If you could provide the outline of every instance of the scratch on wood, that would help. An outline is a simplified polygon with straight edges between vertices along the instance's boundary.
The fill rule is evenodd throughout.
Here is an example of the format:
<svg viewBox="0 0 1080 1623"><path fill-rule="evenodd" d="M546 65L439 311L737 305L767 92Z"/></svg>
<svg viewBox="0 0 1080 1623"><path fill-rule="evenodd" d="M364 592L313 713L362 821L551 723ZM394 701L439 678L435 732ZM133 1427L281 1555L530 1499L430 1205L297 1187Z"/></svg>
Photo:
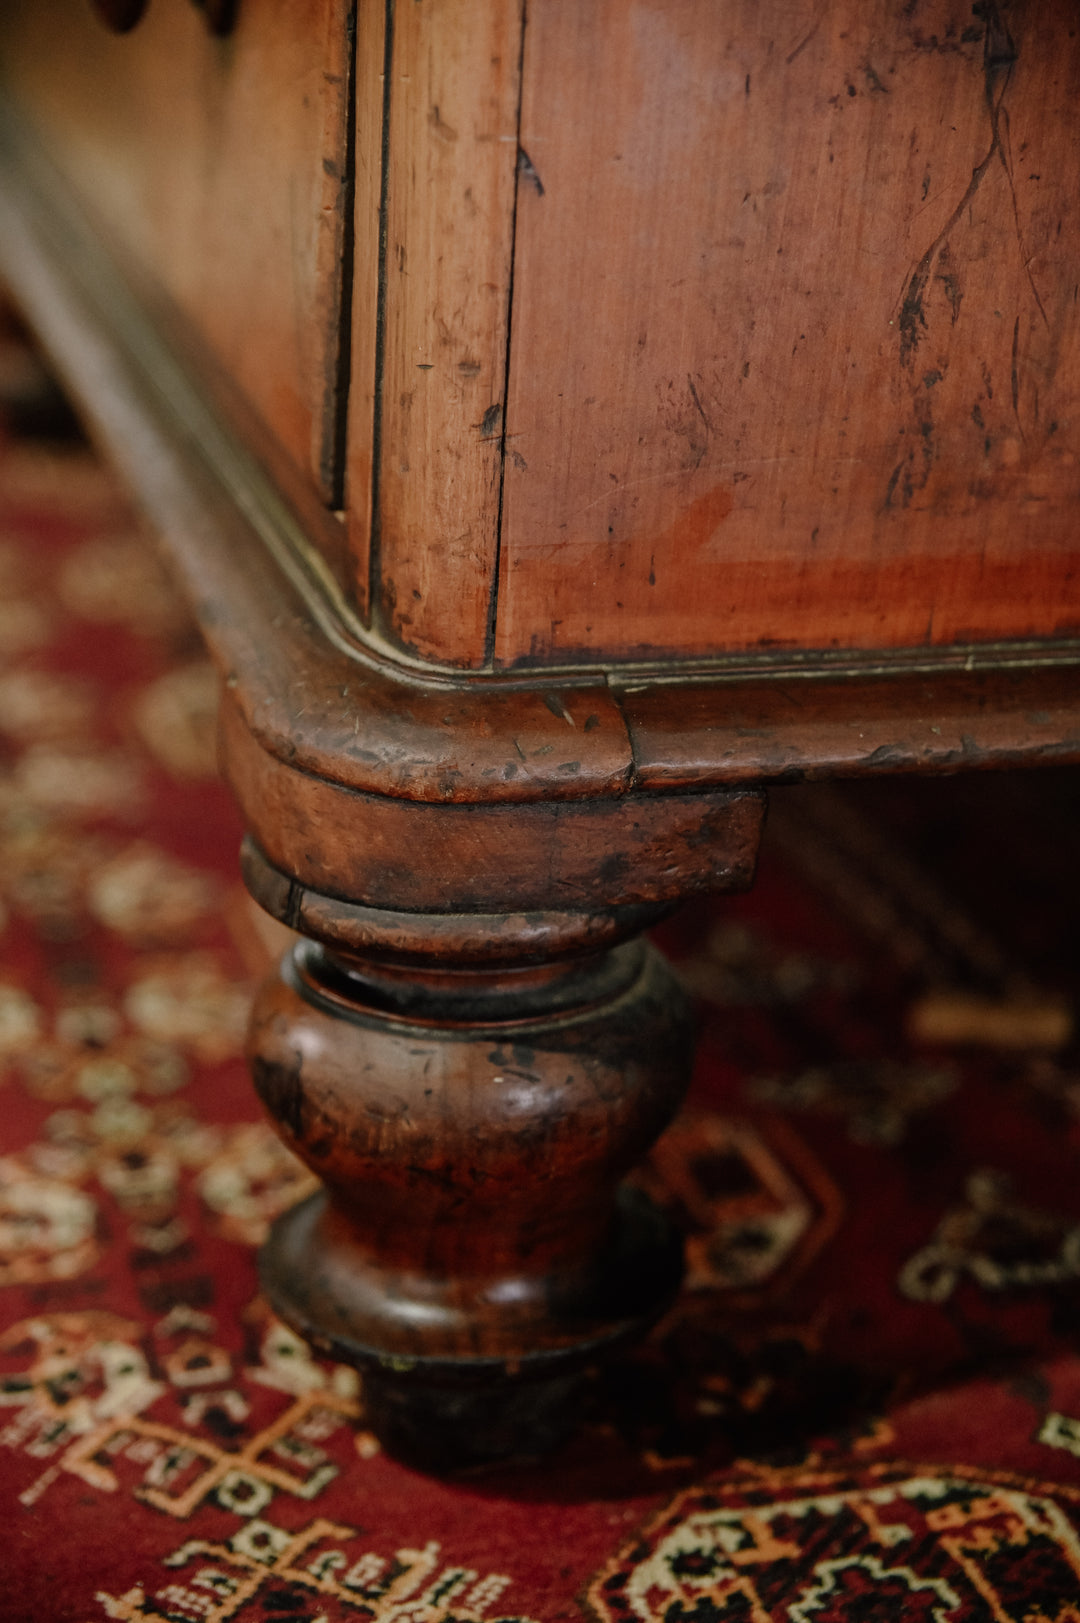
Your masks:
<svg viewBox="0 0 1080 1623"><path fill-rule="evenodd" d="M1032 275L1023 242L1008 146L1008 115L1004 103L1013 67L1020 56L996 0L984 0L973 9L985 20L983 63L984 90L991 137L987 153L974 169L967 187L945 224L918 263L906 286L899 317L901 363L909 367L927 326L924 300L936 263L947 255L949 238L975 196L995 159L1001 163L1009 188L1017 237L1029 285L1043 321L1048 325L1045 311ZM955 322L959 307L958 289L947 286Z"/></svg>
<svg viewBox="0 0 1080 1623"><path fill-rule="evenodd" d="M695 407L707 431L712 433L712 425L702 405L691 375L687 373L687 383Z"/></svg>
<svg viewBox="0 0 1080 1623"><path fill-rule="evenodd" d="M789 54L786 59L786 65L790 66L809 44L817 33L821 20L820 15L803 39Z"/></svg>
<svg viewBox="0 0 1080 1623"><path fill-rule="evenodd" d="M559 694L554 692L548 692L543 695L543 702L552 715L565 722L572 727L576 726L576 722Z"/></svg>
<svg viewBox="0 0 1080 1623"><path fill-rule="evenodd" d="M544 196L545 189L537 171L524 148L518 147L518 171L520 176L530 182L534 186L538 196Z"/></svg>
<svg viewBox="0 0 1080 1623"><path fill-rule="evenodd" d="M1025 438L1019 411L1019 339L1020 317L1017 316L1014 325L1011 360L1011 396L1013 412L1022 438Z"/></svg>
<svg viewBox="0 0 1080 1623"><path fill-rule="evenodd" d="M442 118L439 105L435 104L431 108L428 121L434 131L440 138L449 143L457 142L458 136L457 130Z"/></svg>

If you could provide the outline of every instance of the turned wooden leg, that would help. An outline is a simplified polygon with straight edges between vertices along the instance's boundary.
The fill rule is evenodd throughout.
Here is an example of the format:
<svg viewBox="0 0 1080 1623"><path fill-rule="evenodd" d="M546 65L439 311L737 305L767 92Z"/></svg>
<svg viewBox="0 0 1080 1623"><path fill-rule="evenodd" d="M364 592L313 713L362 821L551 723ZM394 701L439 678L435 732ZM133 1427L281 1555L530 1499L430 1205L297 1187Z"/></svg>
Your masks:
<svg viewBox="0 0 1080 1623"><path fill-rule="evenodd" d="M398 931L363 956L302 940L260 992L251 1022L250 1055L256 1089L287 1143L323 1181L323 1190L279 1220L262 1255L263 1282L275 1309L320 1349L363 1370L370 1421L390 1449L428 1466L443 1467L550 1446L573 1419L573 1390L595 1355L645 1330L669 1303L681 1276L681 1248L656 1209L619 1181L672 1117L688 1081L692 1045L686 1000L662 956L635 933L647 915L630 907L602 918L566 915L469 920L415 916L408 938ZM249 849L246 867L256 893L268 901L267 865ZM535 957L537 935L547 937L543 957Z"/></svg>

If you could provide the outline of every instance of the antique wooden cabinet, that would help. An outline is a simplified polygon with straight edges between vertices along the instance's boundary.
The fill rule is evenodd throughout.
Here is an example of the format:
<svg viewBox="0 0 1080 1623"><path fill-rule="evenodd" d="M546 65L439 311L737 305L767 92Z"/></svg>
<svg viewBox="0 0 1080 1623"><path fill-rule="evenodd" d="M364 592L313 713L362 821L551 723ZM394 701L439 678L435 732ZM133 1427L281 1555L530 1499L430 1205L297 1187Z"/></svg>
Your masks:
<svg viewBox="0 0 1080 1623"><path fill-rule="evenodd" d="M285 1137L329 1191L280 1222L263 1260L270 1297L317 1344L364 1367L371 1412L392 1446L433 1458L533 1446L556 1433L579 1368L660 1313L678 1278L677 1246L654 1212L618 1182L676 1108L690 1056L682 994L640 932L686 895L750 882L767 784L830 773L936 770L1080 757L1080 294L1080 19L1072 0L250 0L205 6L177 0L7 0L0 23L0 268L163 538L223 674L222 756L251 830L243 862L252 894L303 938L256 1006L250 1043L256 1085Z"/></svg>

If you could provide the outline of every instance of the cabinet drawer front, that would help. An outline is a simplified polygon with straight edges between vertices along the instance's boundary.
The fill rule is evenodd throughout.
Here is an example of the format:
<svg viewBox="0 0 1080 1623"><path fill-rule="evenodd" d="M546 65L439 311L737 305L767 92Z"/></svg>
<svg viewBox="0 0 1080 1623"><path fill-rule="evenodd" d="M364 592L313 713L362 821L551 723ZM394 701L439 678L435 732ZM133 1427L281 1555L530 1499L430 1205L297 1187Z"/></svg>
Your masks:
<svg viewBox="0 0 1080 1623"><path fill-rule="evenodd" d="M1016 0L1007 6L885 0L593 0L549 0L528 8L520 140L536 178L518 177L511 339L496 649L501 664L733 652L781 647L858 649L1075 634L1080 630L1080 303L1080 34L1073 0Z"/></svg>

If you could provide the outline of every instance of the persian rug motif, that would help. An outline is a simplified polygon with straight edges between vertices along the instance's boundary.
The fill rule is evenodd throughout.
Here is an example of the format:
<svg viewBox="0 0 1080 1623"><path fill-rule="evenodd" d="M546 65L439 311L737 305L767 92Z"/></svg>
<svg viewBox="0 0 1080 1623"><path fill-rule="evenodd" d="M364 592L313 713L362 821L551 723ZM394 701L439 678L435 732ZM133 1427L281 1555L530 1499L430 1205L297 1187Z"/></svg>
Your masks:
<svg viewBox="0 0 1080 1623"><path fill-rule="evenodd" d="M215 680L185 614L107 471L83 446L29 441L6 432L0 446L0 1623L165 1619L175 1623L568 1623L872 1623L1076 1623L1080 1616L1080 1059L1072 1027L1080 965L1075 939L1080 777L1051 773L1009 823L1018 787L980 785L976 818L965 786L886 800L810 790L778 795L757 889L745 898L696 905L658 932L701 1007L700 1063L687 1107L639 1177L687 1233L688 1279L678 1305L648 1341L594 1380L582 1431L553 1458L435 1481L386 1459L365 1423L362 1385L352 1371L320 1361L260 1300L254 1253L272 1220L312 1186L260 1116L240 1052L250 992L285 939L247 903L237 883L238 818L214 771ZM987 875L1003 872L1005 850L1018 884L984 908Z"/></svg>
<svg viewBox="0 0 1080 1623"><path fill-rule="evenodd" d="M1044 1591L1064 1598L1075 1593L1080 1574L1077 1494L1059 1491L1056 1498L1021 1480L895 1466L871 1468L858 1478L831 1473L765 1472L745 1481L689 1490L616 1556L588 1589L588 1601L604 1623L680 1623L689 1618L745 1619L751 1623L850 1623L892 1617L938 1623L948 1619L1075 1618L1074 1605L1055 1606L1051 1613L1030 1610L1031 1595Z"/></svg>

